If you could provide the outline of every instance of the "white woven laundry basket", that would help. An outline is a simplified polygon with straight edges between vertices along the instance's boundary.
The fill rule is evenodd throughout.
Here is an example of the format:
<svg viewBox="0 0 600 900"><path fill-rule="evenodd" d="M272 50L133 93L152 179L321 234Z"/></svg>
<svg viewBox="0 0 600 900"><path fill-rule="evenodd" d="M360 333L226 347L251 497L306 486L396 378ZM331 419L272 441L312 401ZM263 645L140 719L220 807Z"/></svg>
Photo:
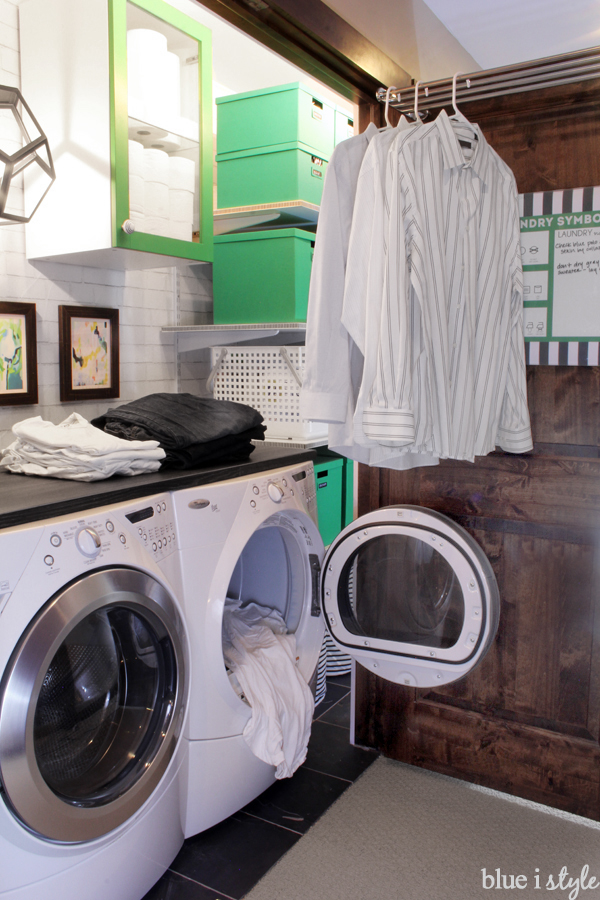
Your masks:
<svg viewBox="0 0 600 900"><path fill-rule="evenodd" d="M207 384L215 398L235 401L251 406L263 415L267 439L300 440L308 441L327 436L327 424L309 421L300 417L300 392L305 365L305 346L255 346L249 347L230 346L211 348L212 370Z"/></svg>

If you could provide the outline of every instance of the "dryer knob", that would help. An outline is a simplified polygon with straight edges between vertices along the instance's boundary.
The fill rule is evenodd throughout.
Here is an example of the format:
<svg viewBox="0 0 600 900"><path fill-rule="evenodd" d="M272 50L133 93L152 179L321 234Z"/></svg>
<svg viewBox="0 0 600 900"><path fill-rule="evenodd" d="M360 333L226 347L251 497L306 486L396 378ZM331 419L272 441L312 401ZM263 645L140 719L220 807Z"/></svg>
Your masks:
<svg viewBox="0 0 600 900"><path fill-rule="evenodd" d="M76 536L76 544L79 551L87 558L95 558L100 553L101 545L101 540L96 530L89 525L80 529Z"/></svg>
<svg viewBox="0 0 600 900"><path fill-rule="evenodd" d="M282 488L278 485L274 483L269 483L267 488L267 492L272 501L276 503L280 503L284 496L284 492Z"/></svg>

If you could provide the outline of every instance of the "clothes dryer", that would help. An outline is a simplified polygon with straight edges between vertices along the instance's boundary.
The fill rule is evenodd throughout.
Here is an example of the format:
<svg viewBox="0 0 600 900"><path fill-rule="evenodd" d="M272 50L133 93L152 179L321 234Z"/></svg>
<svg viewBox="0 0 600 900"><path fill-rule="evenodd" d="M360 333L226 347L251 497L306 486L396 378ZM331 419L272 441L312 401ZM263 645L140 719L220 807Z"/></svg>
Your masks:
<svg viewBox="0 0 600 900"><path fill-rule="evenodd" d="M473 669L487 652L496 632L500 601L493 572L485 555L468 533L443 515L421 507L403 506L381 509L355 520L335 540L325 555L317 524L315 483L312 462L259 474L175 492L174 497L182 570L182 603L189 631L192 657L190 708L184 735L188 744L186 837L209 827L248 803L274 781L274 768L254 757L241 736L252 711L232 686L222 655L223 608L228 597L245 603L253 601L278 611L296 637L298 667L309 684L314 675L326 626L338 647L389 681L421 687L438 686L461 678Z"/></svg>
<svg viewBox="0 0 600 900"><path fill-rule="evenodd" d="M167 868L183 843L184 802L180 781L186 747L181 738L189 684L188 639L172 582L178 580L175 530L170 495L162 494L150 498L0 531L0 899L5 900L60 900L82 896L89 900L139 900Z"/></svg>

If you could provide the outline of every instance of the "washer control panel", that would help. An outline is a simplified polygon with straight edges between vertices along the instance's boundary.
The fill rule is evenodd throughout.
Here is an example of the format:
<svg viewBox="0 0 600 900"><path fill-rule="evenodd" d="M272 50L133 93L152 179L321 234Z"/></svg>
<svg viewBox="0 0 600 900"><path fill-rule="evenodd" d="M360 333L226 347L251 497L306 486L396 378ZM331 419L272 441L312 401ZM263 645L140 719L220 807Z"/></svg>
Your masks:
<svg viewBox="0 0 600 900"><path fill-rule="evenodd" d="M157 562L177 550L175 519L170 496L165 494L142 502L138 507L129 505L86 515L85 518L63 522L56 522L42 539L40 547L43 563L47 571L55 572L73 549L82 560L89 562L109 562L112 549L127 549L137 541Z"/></svg>
<svg viewBox="0 0 600 900"><path fill-rule="evenodd" d="M102 541L97 531L91 525L84 525L76 532L75 541L77 548L84 557L91 558L95 558L101 551L102 545ZM57 536L53 536L51 541Z"/></svg>
<svg viewBox="0 0 600 900"><path fill-rule="evenodd" d="M170 496L166 494L145 503L142 501L139 508L126 513L125 518L134 526L133 532L138 541L149 551L155 560L160 560L169 555L177 549L175 519Z"/></svg>
<svg viewBox="0 0 600 900"><path fill-rule="evenodd" d="M95 514L86 515L85 518L63 522L59 521L49 528L40 545L44 566L51 572L55 572L69 557L75 551L82 561L90 563L96 560L103 563L105 556L107 561L113 546L117 542L126 547L131 543L131 535L129 529L125 529L119 522L116 512L101 511Z"/></svg>

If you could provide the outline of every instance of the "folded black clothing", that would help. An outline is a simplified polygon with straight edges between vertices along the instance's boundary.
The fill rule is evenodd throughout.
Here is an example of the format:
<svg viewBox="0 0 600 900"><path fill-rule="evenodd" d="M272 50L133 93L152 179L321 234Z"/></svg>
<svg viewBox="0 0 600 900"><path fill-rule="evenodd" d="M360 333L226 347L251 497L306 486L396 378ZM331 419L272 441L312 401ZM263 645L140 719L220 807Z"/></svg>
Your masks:
<svg viewBox="0 0 600 900"><path fill-rule="evenodd" d="M226 464L243 461L249 458L254 449L251 440L264 439L265 427L261 425L242 434L229 436L202 443L195 444L179 450L167 450L165 459L161 463L161 468L189 469L202 466Z"/></svg>
<svg viewBox="0 0 600 900"><path fill-rule="evenodd" d="M113 428L118 421L125 429L117 434L128 439L156 439L163 448L177 450L232 435L240 434L262 424L263 418L258 411L244 404L231 401L200 397L185 393L155 393L109 410L104 414L91 420L94 426L109 432L107 425L111 424L110 433L117 433ZM146 438L140 438L141 430L145 433Z"/></svg>

